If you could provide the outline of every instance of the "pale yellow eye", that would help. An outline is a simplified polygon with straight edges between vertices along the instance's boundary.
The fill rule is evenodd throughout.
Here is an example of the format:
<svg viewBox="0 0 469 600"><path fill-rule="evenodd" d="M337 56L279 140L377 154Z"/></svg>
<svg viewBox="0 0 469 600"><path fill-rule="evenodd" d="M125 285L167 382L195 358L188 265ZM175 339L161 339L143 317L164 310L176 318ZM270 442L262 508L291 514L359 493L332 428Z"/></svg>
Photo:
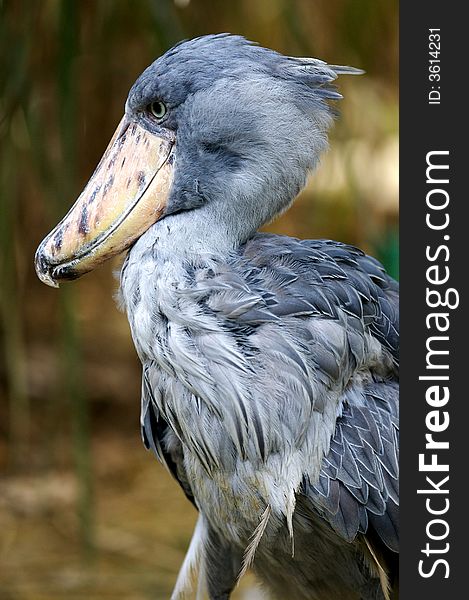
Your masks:
<svg viewBox="0 0 469 600"><path fill-rule="evenodd" d="M156 101L151 103L149 107L150 109L151 114L157 119L162 119L165 115L167 111L166 105L162 102L160 101Z"/></svg>

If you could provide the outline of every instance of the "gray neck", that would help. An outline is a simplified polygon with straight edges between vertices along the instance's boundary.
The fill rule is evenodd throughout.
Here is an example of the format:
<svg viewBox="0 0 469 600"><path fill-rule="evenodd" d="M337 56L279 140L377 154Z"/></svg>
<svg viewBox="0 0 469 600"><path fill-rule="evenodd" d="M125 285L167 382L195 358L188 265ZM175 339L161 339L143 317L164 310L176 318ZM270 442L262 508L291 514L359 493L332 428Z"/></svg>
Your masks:
<svg viewBox="0 0 469 600"><path fill-rule="evenodd" d="M251 184L246 188L244 181L232 186L235 189L229 189L210 198L202 206L168 215L151 227L135 244L143 249L157 246L159 251L172 256L176 262L178 256L185 257L221 256L229 254L255 235L257 230L287 208L305 183L306 174L304 171L296 180L260 182L256 187Z"/></svg>
<svg viewBox="0 0 469 600"><path fill-rule="evenodd" d="M256 224L243 223L233 215L229 215L229 209L221 204L211 203L211 204L167 216L156 224L142 236L141 240L144 245L152 244L157 247L159 251L173 256L176 261L178 257L202 257L206 255L227 255L253 236L258 228Z"/></svg>
<svg viewBox="0 0 469 600"><path fill-rule="evenodd" d="M235 214L233 210L221 204L213 203L206 206L169 215L151 227L137 242L131 252L153 248L159 254L170 257L176 263L178 259L224 256L228 255L253 236L262 223L257 219L251 218L248 222Z"/></svg>

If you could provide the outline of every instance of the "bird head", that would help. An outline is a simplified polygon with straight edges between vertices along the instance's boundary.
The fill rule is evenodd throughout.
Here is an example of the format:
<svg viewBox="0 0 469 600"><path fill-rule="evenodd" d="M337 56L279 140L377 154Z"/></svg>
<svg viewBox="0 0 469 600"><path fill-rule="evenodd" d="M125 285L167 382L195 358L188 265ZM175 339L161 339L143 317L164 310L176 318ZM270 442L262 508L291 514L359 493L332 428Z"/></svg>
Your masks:
<svg viewBox="0 0 469 600"><path fill-rule="evenodd" d="M179 213L197 214L216 221L234 244L244 242L261 226L287 207L305 184L306 178L327 145L327 131L334 115L327 101L342 98L331 83L340 74L352 74L361 72L350 67L330 66L317 59L288 57L256 45L238 36L221 34L202 37L180 43L150 65L139 77L129 92L123 117L92 177L66 216L43 241L36 252L36 272L44 283L55 286L62 280L76 278L129 247L158 221Z"/></svg>

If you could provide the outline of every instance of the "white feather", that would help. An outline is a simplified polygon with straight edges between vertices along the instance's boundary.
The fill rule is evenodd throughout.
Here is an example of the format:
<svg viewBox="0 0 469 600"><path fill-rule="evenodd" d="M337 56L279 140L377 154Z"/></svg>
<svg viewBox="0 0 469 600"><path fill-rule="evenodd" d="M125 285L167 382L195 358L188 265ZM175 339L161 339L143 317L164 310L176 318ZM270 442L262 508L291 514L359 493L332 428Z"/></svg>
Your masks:
<svg viewBox="0 0 469 600"><path fill-rule="evenodd" d="M203 555L206 532L206 527L202 514L199 515L189 547L178 575L174 589L171 596L171 600L182 600L193 592L195 579L199 580L198 590L200 586L201 570L203 573L202 563L204 559Z"/></svg>

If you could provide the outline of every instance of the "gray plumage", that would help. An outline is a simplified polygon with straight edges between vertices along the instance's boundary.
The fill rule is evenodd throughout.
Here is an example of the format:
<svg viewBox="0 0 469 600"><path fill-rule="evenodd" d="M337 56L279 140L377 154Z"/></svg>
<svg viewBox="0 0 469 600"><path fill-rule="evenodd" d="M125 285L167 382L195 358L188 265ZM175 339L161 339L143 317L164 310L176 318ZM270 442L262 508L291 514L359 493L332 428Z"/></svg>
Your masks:
<svg viewBox="0 0 469 600"><path fill-rule="evenodd" d="M228 598L241 571L250 565L276 597L308 600L383 599L386 576L392 578L398 546L397 522L398 380L398 287L376 260L349 246L328 240L310 241L256 233L257 229L291 204L327 144L327 131L333 117L328 101L341 98L331 83L338 74L355 72L352 68L331 66L314 59L294 59L254 45L237 36L216 35L181 43L151 65L134 84L126 104L126 114L162 136L166 128L176 132L175 175L164 217L139 238L128 254L121 275L121 294L143 369L141 424L144 441L169 468L201 515L172 598L180 598L191 589L193 574L198 572L200 589L206 586L211 599ZM146 119L146 106L159 99L167 105L167 115L158 126Z"/></svg>

